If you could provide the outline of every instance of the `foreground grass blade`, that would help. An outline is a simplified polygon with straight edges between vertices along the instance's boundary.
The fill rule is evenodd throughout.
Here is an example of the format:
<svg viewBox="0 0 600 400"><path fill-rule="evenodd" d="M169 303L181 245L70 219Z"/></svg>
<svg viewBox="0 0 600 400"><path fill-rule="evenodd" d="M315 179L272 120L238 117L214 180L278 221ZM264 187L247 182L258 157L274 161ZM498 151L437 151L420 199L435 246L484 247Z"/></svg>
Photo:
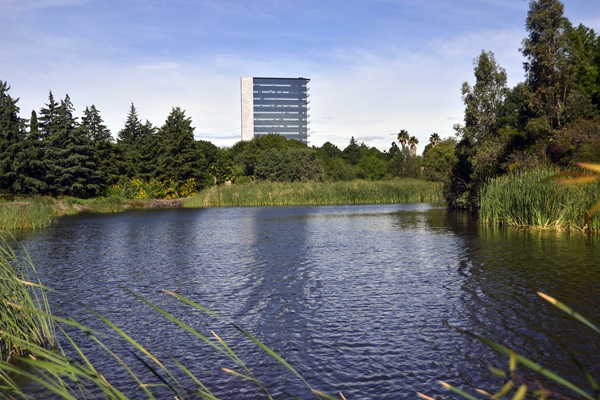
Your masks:
<svg viewBox="0 0 600 400"><path fill-rule="evenodd" d="M478 400L477 398L443 381L438 382L445 388L455 393L460 395L465 398L469 400Z"/></svg>
<svg viewBox="0 0 600 400"><path fill-rule="evenodd" d="M584 317L565 304L541 292L536 293L545 300L557 307L568 314L572 316L579 321L592 329L598 333L600 333L600 328L599 328Z"/></svg>
<svg viewBox="0 0 600 400"><path fill-rule="evenodd" d="M491 348L510 357L512 352L517 362L538 373L550 379L575 392L586 399L593 400L594 398L585 391L567 380L537 364L527 358L513 352L509 349L489 339L473 333L469 334L473 336Z"/></svg>
<svg viewBox="0 0 600 400"><path fill-rule="evenodd" d="M241 333L252 341L266 352L295 375L314 393L315 391L307 381L288 363L281 357L267 346L252 335L241 328L235 325L236 330L237 328Z"/></svg>

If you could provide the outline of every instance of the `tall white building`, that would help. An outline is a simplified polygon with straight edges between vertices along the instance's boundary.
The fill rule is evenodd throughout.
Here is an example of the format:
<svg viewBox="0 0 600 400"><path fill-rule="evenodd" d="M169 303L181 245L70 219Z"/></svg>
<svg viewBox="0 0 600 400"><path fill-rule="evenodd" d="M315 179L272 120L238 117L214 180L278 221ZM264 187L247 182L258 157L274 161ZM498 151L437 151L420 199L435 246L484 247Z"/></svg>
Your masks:
<svg viewBox="0 0 600 400"><path fill-rule="evenodd" d="M308 130L309 104L308 83L311 79L303 78L241 77L241 116L242 140L251 140L256 137L270 133L276 133L290 139L296 139L308 144Z"/></svg>

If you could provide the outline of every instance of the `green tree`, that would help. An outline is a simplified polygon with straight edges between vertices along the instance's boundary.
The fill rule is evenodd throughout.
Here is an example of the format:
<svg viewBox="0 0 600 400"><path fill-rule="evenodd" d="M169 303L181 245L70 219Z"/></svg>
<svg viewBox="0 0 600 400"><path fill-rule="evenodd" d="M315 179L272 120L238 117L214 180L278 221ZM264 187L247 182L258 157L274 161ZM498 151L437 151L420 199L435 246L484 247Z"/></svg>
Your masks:
<svg viewBox="0 0 600 400"><path fill-rule="evenodd" d="M142 156L141 147L141 139L143 135L143 126L138 115L137 109L132 103L125 122L124 128L118 132L117 139L117 152L119 153L121 160L120 170L124 172L124 176L130 178L137 177L140 171L140 165Z"/></svg>
<svg viewBox="0 0 600 400"><path fill-rule="evenodd" d="M53 121L52 128L47 139L47 144L45 148L45 162L47 170L46 178L51 194L56 195L66 195L85 198L97 195L101 189L101 177L99 173L93 144L84 130L80 129L77 119L73 114L74 109L68 93L56 109L56 117Z"/></svg>
<svg viewBox="0 0 600 400"><path fill-rule="evenodd" d="M45 194L48 192L48 187L45 181L45 172L44 151L42 138L36 112L32 110L29 122L29 131L26 136L23 149L22 158L19 162L19 167L21 171L15 183L15 191L26 195Z"/></svg>
<svg viewBox="0 0 600 400"><path fill-rule="evenodd" d="M497 64L493 53L482 51L478 58L474 59L474 73L476 80L475 84L471 87L468 82L464 82L461 89L463 101L465 105L465 123L463 135L475 143L490 139L495 136L497 129L497 122L499 111L507 92L507 76L505 70Z"/></svg>
<svg viewBox="0 0 600 400"><path fill-rule="evenodd" d="M334 181L350 181L356 179L358 176L358 170L342 157L334 157L331 161L327 166L326 175L328 178Z"/></svg>
<svg viewBox="0 0 600 400"><path fill-rule="evenodd" d="M567 100L574 72L573 65L568 58L568 44L565 32L569 25L568 20L563 16L564 6L559 0L531 0L526 22L526 29L529 36L522 41L521 53L528 59L524 64L526 75L527 83L532 93L531 103L537 118L530 121L531 125L530 132L538 137L548 137L551 131L561 127L561 112Z"/></svg>
<svg viewBox="0 0 600 400"><path fill-rule="evenodd" d="M348 146L343 150L343 158L347 161L353 166L358 165L361 155L360 147L353 136L352 136Z"/></svg>
<svg viewBox="0 0 600 400"><path fill-rule="evenodd" d="M306 148L285 148L281 149L271 148L262 152L258 157L255 172L257 178L266 180L291 182L298 181L321 180L323 175L323 168L321 162L316 156L314 150Z"/></svg>
<svg viewBox="0 0 600 400"><path fill-rule="evenodd" d="M94 147L95 157L97 164L99 175L101 179L101 188L117 183L120 178L121 173L116 155L116 146L110 130L105 125L100 113L94 105L92 105L84 110L81 120L80 128L90 141Z"/></svg>
<svg viewBox="0 0 600 400"><path fill-rule="evenodd" d="M4 191L16 192L15 187L19 172L16 167L15 162L21 161L23 157L22 153L24 137L24 124L19 115L18 99L13 99L9 94L10 87L5 81L0 81L0 189Z"/></svg>
<svg viewBox="0 0 600 400"><path fill-rule="evenodd" d="M167 118L164 125L158 130L157 137L158 152L156 178L162 181L172 181L182 185L188 180L193 178L198 185L204 181L206 169L206 165L204 157L198 150L194 138L194 128L191 126L192 122L191 118L185 116L185 112L178 107L174 107Z"/></svg>
<svg viewBox="0 0 600 400"><path fill-rule="evenodd" d="M423 154L422 167L423 165L423 176L429 180L443 182L449 185L452 169L457 162L457 157L455 153L455 148L457 143L454 138L449 138L444 140L433 141L425 147Z"/></svg>
<svg viewBox="0 0 600 400"><path fill-rule="evenodd" d="M572 66L568 69L575 75L569 87L570 89L565 105L562 110L561 119L566 124L584 119L590 120L598 116L600 109L600 37L591 29L581 24L575 28L568 24L566 28L568 60Z"/></svg>
<svg viewBox="0 0 600 400"><path fill-rule="evenodd" d="M362 157L358 165L359 173L362 178L366 178L372 180L379 180L385 178L387 174L387 165L386 161L378 157L371 155L366 155L368 156Z"/></svg>

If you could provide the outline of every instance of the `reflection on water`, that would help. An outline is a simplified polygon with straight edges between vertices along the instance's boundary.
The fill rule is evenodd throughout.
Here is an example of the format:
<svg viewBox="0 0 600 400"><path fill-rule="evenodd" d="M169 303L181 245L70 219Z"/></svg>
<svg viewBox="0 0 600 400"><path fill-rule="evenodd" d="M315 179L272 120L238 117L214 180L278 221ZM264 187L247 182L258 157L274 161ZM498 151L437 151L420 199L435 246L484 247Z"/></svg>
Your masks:
<svg viewBox="0 0 600 400"><path fill-rule="evenodd" d="M174 328L135 300L124 288L153 300L209 336L213 329L229 342L268 385L283 386L304 398L310 393L254 346L241 340L239 334L227 322L236 322L285 357L318 389L358 398L414 399L416 391L443 395L435 381L444 380L466 388L470 385L496 388L500 383L487 372L490 365L505 367L506 360L476 342L443 326L443 320L486 334L546 364L556 366L559 372L579 379L572 363L556 363L557 358L568 360L567 350L579 355L588 368L598 376L597 339L535 295L541 290L570 304L591 318L600 321L597 297L600 281L600 251L596 242L577 236L481 228L465 214L448 213L445 208L424 204L399 205L151 210L108 215L84 215L62 218L56 226L22 238L47 285L63 293L52 298L53 309L100 328L78 302L89 304L163 356L176 356L205 378L205 383L221 397L261 397L255 388L219 371L233 365ZM224 321L215 321L199 311L190 311L158 291L164 288L180 293L222 315ZM112 363L97 355L109 378L128 384L126 377L110 375Z"/></svg>

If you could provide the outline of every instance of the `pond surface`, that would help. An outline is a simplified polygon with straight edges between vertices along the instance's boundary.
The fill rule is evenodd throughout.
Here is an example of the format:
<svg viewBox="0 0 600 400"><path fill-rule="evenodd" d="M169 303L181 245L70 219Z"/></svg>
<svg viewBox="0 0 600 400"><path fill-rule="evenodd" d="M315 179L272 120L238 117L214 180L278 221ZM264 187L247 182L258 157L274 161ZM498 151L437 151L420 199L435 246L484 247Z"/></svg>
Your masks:
<svg viewBox="0 0 600 400"><path fill-rule="evenodd" d="M106 215L85 214L62 218L56 225L21 238L46 285L62 293L51 297L53 313L70 315L90 326L107 331L81 304L86 304L107 317L165 360L173 355L198 375L215 394L223 398L262 398L255 386L220 370L224 367L240 370L199 340L182 331L133 296L132 292L150 299L209 337L212 329L228 342L277 398L286 398L279 390L284 389L304 399L311 396L304 385L233 328L232 322L254 335L292 364L314 388L333 394L341 392L348 398L415 399L417 391L441 398L452 397L436 382L442 379L473 393L472 386L497 391L503 383L487 370L491 366L506 369L508 361L479 342L444 325L443 321L486 335L582 384L579 371L568 355L573 353L596 377L600 377L599 336L536 296L538 290L564 301L594 321L600 321L600 247L597 241L577 235L523 232L478 227L467 215L449 213L444 207L426 204L401 204L395 205L145 210ZM82 345L104 374L135 399L145 396L111 359L81 337ZM182 294L222 316L218 320L175 300L159 290L166 289ZM121 355L138 369L139 363L124 350ZM149 381L153 378L139 367L140 374ZM173 397L159 390L158 397Z"/></svg>

